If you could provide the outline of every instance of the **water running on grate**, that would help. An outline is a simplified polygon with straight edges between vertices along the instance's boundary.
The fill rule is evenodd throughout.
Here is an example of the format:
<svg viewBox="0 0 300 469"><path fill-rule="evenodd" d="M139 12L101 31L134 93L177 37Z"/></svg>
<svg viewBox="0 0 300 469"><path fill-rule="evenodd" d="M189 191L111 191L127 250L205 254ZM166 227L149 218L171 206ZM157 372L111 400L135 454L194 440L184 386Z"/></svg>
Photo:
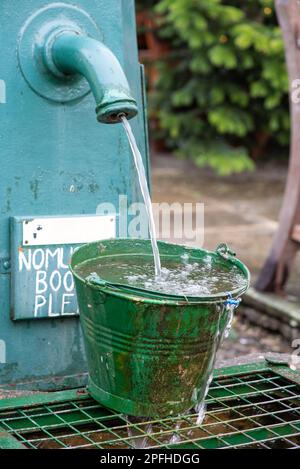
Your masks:
<svg viewBox="0 0 300 469"><path fill-rule="evenodd" d="M201 425L205 417L206 407L205 400L209 390L209 387L213 379L213 372L215 365L217 351L222 341L227 338L231 329L234 314L234 310L236 306L231 304L227 304L223 313L227 313L227 322L222 332L220 329L220 322L222 314L220 314L214 343L214 348L213 352L211 356L211 360L207 369L205 381L206 383L203 392L199 398L199 402L195 408L195 409L198 414L197 421L196 420L197 425Z"/></svg>
<svg viewBox="0 0 300 469"><path fill-rule="evenodd" d="M145 427L143 431L143 435L141 436L141 432L138 425L142 423L145 424L145 419L139 417L127 416L128 424L127 429L128 435L131 439L130 442L135 449L144 449L150 446L149 442L149 438L153 432L152 423L146 423Z"/></svg>

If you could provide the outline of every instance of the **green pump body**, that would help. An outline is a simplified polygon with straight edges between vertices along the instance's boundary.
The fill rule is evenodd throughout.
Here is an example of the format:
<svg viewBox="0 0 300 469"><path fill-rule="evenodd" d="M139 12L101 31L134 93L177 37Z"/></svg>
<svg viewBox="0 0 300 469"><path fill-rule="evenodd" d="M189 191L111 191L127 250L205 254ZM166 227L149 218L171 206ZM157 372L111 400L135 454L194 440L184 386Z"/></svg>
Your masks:
<svg viewBox="0 0 300 469"><path fill-rule="evenodd" d="M125 236L123 223L121 233L118 221L125 202L127 206L141 198L133 181L136 177L129 145L118 117L120 112L132 118L131 122L148 171L148 141L143 68L139 65L136 36L134 0L66 0L62 3L48 3L43 0L22 0L22 7L16 0L2 0L0 7L0 146L1 160L0 183L0 387L54 389L85 384L86 364L73 280L68 267L71 254L80 245L95 240ZM94 49L86 55L85 45ZM125 231L130 221L128 215Z"/></svg>

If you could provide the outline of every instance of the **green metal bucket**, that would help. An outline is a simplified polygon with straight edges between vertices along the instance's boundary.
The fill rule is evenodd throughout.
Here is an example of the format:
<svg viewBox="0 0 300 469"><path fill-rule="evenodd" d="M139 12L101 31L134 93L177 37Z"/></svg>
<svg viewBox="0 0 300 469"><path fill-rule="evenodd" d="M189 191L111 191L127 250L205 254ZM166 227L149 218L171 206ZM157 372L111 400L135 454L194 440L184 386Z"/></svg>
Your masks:
<svg viewBox="0 0 300 469"><path fill-rule="evenodd" d="M229 268L233 263L238 267L245 278L245 284L237 290L204 297L188 297L177 295L167 295L160 293L107 282L103 279L81 278L76 272L76 267L87 260L107 258L131 258L136 255L152 256L150 240L119 239L102 241L81 246L72 256L71 269L74 276L89 370L89 392L99 402L105 406L130 415L158 417L183 413L201 402L212 370L217 349L230 317L232 308L230 305L246 291L249 285L250 275L244 264L235 258L225 245L221 245L215 253L162 242L158 242L162 263L167 260L179 260L182 255L187 253L193 261L201 261L206 254L212 256L213 261Z"/></svg>

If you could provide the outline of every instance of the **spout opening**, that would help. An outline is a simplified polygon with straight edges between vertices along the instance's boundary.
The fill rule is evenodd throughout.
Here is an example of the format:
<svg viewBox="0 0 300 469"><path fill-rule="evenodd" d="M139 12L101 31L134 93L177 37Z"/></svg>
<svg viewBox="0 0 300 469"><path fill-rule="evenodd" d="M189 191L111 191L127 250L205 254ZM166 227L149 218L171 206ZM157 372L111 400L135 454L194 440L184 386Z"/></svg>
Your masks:
<svg viewBox="0 0 300 469"><path fill-rule="evenodd" d="M112 104L102 105L97 106L96 111L97 116L97 120L102 123L113 124L119 123L122 121L122 117L126 117L128 121L129 120L136 116L138 112L137 107L134 101L130 102L130 101L120 102L116 102Z"/></svg>

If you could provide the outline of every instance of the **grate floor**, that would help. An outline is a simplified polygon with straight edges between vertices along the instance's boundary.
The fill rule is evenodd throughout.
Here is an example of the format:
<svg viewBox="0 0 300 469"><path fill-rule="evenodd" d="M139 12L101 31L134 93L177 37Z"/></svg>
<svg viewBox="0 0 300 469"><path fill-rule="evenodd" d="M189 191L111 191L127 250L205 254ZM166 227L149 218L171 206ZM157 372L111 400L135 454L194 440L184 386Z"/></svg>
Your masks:
<svg viewBox="0 0 300 469"><path fill-rule="evenodd" d="M109 410L101 406L87 395L67 401L47 403L0 410L0 428L12 440L16 440L27 448L41 449L46 448L99 448L103 449L120 448L177 448L192 449L217 448L300 448L300 384L272 371L262 371L230 376L220 376L213 381L206 401L207 409L205 418L201 426L197 425L197 414L192 412L184 416L146 421L130 418L126 415Z"/></svg>

